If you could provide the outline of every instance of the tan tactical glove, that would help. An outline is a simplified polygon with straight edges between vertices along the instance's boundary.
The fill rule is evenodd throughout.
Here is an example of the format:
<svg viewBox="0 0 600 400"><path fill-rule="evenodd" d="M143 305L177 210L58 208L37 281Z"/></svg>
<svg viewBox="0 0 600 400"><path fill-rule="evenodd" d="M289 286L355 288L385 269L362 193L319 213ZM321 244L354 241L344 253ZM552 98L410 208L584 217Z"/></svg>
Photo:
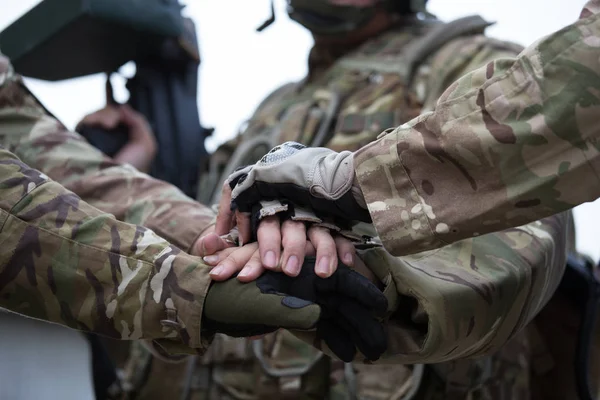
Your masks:
<svg viewBox="0 0 600 400"><path fill-rule="evenodd" d="M308 148L296 142L287 142L274 148L258 162L233 173L228 181L232 189L232 209L237 209L242 212L251 212L263 200L286 200L294 204L312 209L318 216L333 217L342 222L355 221L371 222L371 218L359 187L354 182L353 153L346 151L340 153L324 148Z"/></svg>

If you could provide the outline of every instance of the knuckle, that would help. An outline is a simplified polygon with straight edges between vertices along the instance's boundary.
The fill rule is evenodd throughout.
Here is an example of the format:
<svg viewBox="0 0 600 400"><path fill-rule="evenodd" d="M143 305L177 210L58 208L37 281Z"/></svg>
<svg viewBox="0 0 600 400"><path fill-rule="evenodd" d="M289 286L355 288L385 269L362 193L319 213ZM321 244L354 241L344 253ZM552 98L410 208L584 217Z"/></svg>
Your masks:
<svg viewBox="0 0 600 400"><path fill-rule="evenodd" d="M332 239L331 233L330 233L329 229L323 227L317 226L312 226L309 230L309 232L310 236L315 238L315 240L324 239L324 240L328 239Z"/></svg>
<svg viewBox="0 0 600 400"><path fill-rule="evenodd" d="M303 222L299 221L295 221L291 219L287 219L282 224L284 229L297 230L304 229L305 226Z"/></svg>
<svg viewBox="0 0 600 400"><path fill-rule="evenodd" d="M320 240L316 241L315 246L319 252L325 251L326 252L335 252L337 247L332 237L326 238L328 237L322 237L324 238L320 238Z"/></svg>
<svg viewBox="0 0 600 400"><path fill-rule="evenodd" d="M228 265L237 267L238 266L240 262L239 257L239 255L235 253L231 253L223 262L223 264L227 264Z"/></svg>
<svg viewBox="0 0 600 400"><path fill-rule="evenodd" d="M288 230L283 231L282 240L282 244L286 247L297 247L305 242L306 236L304 232L297 230Z"/></svg>
<svg viewBox="0 0 600 400"><path fill-rule="evenodd" d="M262 225L270 227L278 227L280 226L279 217L276 215L272 215L270 216L265 217L259 222L261 222L261 226Z"/></svg>
<svg viewBox="0 0 600 400"><path fill-rule="evenodd" d="M226 179L222 186L222 193L226 194L230 194L232 191L232 189L230 185L230 178Z"/></svg>
<svg viewBox="0 0 600 400"><path fill-rule="evenodd" d="M261 262L258 258L252 258L246 265L246 267L248 267L252 269L253 270L260 270L260 271L264 270L264 268Z"/></svg>
<svg viewBox="0 0 600 400"><path fill-rule="evenodd" d="M339 236L335 238L335 242L337 246L337 247L348 250L349 249L354 249L354 246L352 242L344 237Z"/></svg>
<svg viewBox="0 0 600 400"><path fill-rule="evenodd" d="M259 231L257 234L258 241L261 248L266 247L270 248L279 247L282 239L278 231Z"/></svg>
<svg viewBox="0 0 600 400"><path fill-rule="evenodd" d="M325 228L324 228L319 227L314 230L310 236L311 241L316 242L321 245L330 244L334 245L334 240L329 230Z"/></svg>
<svg viewBox="0 0 600 400"><path fill-rule="evenodd" d="M254 266L263 267L260 257L260 255L256 254L255 256L254 254L248 262L247 265Z"/></svg>
<svg viewBox="0 0 600 400"><path fill-rule="evenodd" d="M306 242L306 240L299 241L297 240L291 240L287 239L289 240L282 242L282 246L286 254L294 254L296 255L304 251Z"/></svg>

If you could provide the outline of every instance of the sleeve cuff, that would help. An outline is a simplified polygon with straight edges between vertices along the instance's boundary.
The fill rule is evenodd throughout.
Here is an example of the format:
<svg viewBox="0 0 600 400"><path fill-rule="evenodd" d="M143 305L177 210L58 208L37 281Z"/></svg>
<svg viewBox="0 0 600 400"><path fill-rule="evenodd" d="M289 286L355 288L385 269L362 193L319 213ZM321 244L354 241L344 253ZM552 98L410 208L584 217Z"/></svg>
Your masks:
<svg viewBox="0 0 600 400"><path fill-rule="evenodd" d="M399 136L400 127L357 151L354 156L354 162L356 178L363 193L369 211L378 234L385 248L392 254L397 256L416 253L446 244L435 236L435 229L443 230L444 226L431 227L428 213L432 213L431 207L427 205L414 186L402 162L398 149L405 145Z"/></svg>

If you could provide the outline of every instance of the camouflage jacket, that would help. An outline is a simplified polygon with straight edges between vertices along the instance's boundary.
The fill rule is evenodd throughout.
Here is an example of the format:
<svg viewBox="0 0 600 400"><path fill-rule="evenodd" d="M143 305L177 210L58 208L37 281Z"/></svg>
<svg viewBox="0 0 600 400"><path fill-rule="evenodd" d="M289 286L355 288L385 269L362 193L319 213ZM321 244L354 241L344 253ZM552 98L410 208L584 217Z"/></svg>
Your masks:
<svg viewBox="0 0 600 400"><path fill-rule="evenodd" d="M524 224L596 199L600 196L600 142L598 138L597 113L600 103L600 66L598 59L600 24L597 1L588 1L577 22L532 44L516 57L503 58L490 62L457 80L441 95L433 110L401 126L383 133L378 139L357 151L354 158L356 173L378 232L387 250L396 255L413 253L438 247L460 240ZM397 218L401 214L410 215L408 219ZM391 177L385 183L378 176Z"/></svg>
<svg viewBox="0 0 600 400"><path fill-rule="evenodd" d="M387 291L395 293L398 307L389 324L391 346L387 359L393 362L435 362L491 353L516 334L539 310L552 293L563 268L568 215L562 215L498 234L480 236L433 252L397 259L379 249L362 255L387 285ZM244 138L252 139L251 132L266 133L275 141L293 139L314 144L313 137L320 132L330 137L324 141L333 147L356 149L371 141L383 128L394 126L415 116L422 110L431 108L444 88L465 73L496 58L514 56L515 48L476 34L454 40L439 48L418 71L411 88L407 87L404 76L388 71L367 71L357 65L370 66L371 55L394 55L410 41L412 34L401 30L388 33L339 63L319 68L317 48L311 57L313 75L302 84L289 86L277 92L259 108ZM186 213L170 213L169 201L142 206L148 198L168 199L158 187L153 196L145 197L148 179L111 162L86 146L78 136L67 132L39 110L19 103L5 114L3 142L28 163L44 165L58 181L64 182L98 207L155 229L162 236L175 240L193 224L178 223L177 215L188 217ZM168 187L161 188L190 213L194 207L206 227L209 219L205 208L195 205ZM359 374L358 390L374 398L389 397L389 391L381 395L380 385L369 386L368 374ZM429 207L413 207L393 215L397 224L408 219L413 227L419 224L411 215L429 214ZM387 388L396 394L406 388L399 381L398 374L391 374ZM229 393L240 393L230 388L242 380L231 378L217 390ZM113 185L102 186L103 179L111 180L126 195L122 197L109 190ZM446 363L438 369L453 372L455 365ZM341 381L339 370L333 369L334 384ZM506 370L506 365L491 363L491 367ZM519 370L521 361L508 360ZM190 239L180 247L188 248L194 240ZM167 217L153 227L166 210ZM383 60L377 68L392 64ZM487 374L488 379L504 378ZM333 91L328 83L336 83Z"/></svg>
<svg viewBox="0 0 600 400"><path fill-rule="evenodd" d="M244 380L241 367L232 360L252 360L254 347L225 341L219 352L211 347L211 358L202 361L218 366L212 389L214 398L272 398L276 395L322 398L326 392L332 398L353 398L352 393L364 399L406 398L414 395L419 386L425 389L424 398L449 398L452 390L462 399L469 392L485 395L499 389L506 398L528 398L528 358L514 350L526 348L522 330L550 299L564 271L570 215L562 214L518 228L468 239L436 250L407 257L394 257L397 253L392 246L391 254L382 249L363 252L361 257L386 286L392 308L388 324L389 350L381 362L395 365L344 365L334 361L325 366L319 362L306 374L276 379L262 364L262 376L254 366L248 370L249 377ZM443 43L422 61L414 56L423 54L418 47L440 42L433 34L435 26L417 24L398 26L344 55L325 53L317 46L310 52L310 75L301 82L287 85L274 92L259 106L242 135L222 148L220 158L242 164L254 162L274 145L289 140L336 149L356 150L375 139L382 130L410 120L423 110L432 109L445 88L461 76L496 59L513 57L522 49L517 46L488 38L479 32L470 32ZM265 343L280 343L263 347L268 364L286 370L311 359L310 349L288 338L265 338ZM385 215L387 226L426 226L425 217L432 209L416 203ZM424 384L418 368L411 370L403 364L438 363L434 368L439 379ZM369 177L370 185L382 185L395 176L396 171ZM380 197L376 206L386 201L403 206L408 201L397 196L393 189L388 197ZM296 334L313 345L316 339L309 334ZM420 60L422 64L412 72L405 66ZM491 355L472 363L467 357ZM387 249L389 238L378 230ZM230 172L235 166L231 162L222 169ZM436 182L444 176L430 178ZM268 383L257 386L256 381Z"/></svg>
<svg viewBox="0 0 600 400"><path fill-rule="evenodd" d="M55 120L49 116L13 74L7 59L0 54L0 122L2 134L0 153L0 241L4 244L0 258L0 306L18 313L118 339L154 339L164 347L194 354L205 349L208 342L200 334L204 299L210 283L209 268L199 259L189 255L157 235L152 229L119 221L106 212L128 207L128 220L161 221L165 227L156 226L161 235L170 238L172 209L158 195L154 204L143 206L138 198L128 203L126 194L114 207L104 207L102 212L48 177L68 169L71 178L60 180L101 207L99 201L112 191L121 190L133 197L133 192L141 187L148 196L158 187L165 197L174 189L111 162L75 134L67 131ZM199 227L178 228L177 239L171 241L187 248L198 234ZM207 219L201 208L189 216L203 222ZM87 172L87 180L95 173L95 182L75 182ZM43 168L44 174L31 167Z"/></svg>
<svg viewBox="0 0 600 400"><path fill-rule="evenodd" d="M66 188L74 192L89 204L113 215L118 219L132 224L143 225L181 249L189 252L201 233L214 223L215 214L209 207L203 206L185 195L174 186L150 177L128 165L119 164L93 147L77 133L68 130L46 110L43 106L27 89L17 75L3 85L0 100L0 143L15 154L28 165L43 172Z"/></svg>

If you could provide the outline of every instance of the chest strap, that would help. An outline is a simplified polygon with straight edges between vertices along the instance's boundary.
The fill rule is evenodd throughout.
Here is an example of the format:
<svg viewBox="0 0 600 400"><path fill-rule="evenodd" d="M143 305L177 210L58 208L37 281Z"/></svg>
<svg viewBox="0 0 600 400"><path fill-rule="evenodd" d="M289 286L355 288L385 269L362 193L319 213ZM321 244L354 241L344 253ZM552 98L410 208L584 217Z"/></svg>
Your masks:
<svg viewBox="0 0 600 400"><path fill-rule="evenodd" d="M383 73L395 73L401 75L409 87L415 73L422 64L435 52L451 41L459 37L481 33L492 23L485 20L480 16L476 15L457 19L450 22L433 25L426 34L411 41L399 54L370 57L366 56L349 55L340 61L340 65L344 68L363 71L371 71Z"/></svg>

